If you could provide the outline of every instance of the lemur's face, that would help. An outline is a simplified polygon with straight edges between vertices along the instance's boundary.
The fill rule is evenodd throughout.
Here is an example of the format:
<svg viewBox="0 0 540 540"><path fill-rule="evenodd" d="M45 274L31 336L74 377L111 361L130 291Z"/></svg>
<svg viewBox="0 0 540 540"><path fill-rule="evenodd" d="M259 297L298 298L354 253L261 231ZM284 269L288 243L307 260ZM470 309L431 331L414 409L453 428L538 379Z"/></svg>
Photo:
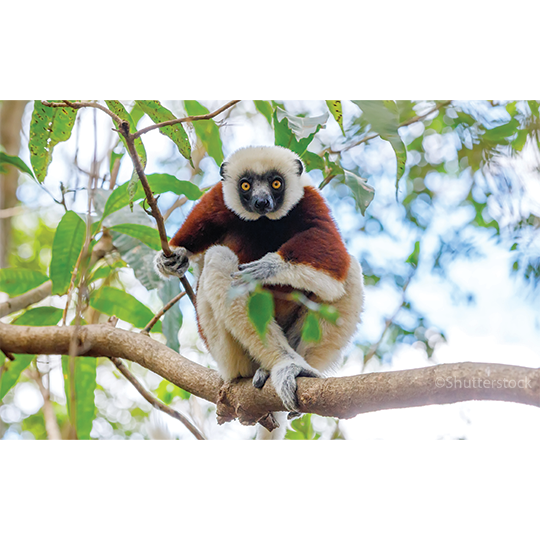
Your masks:
<svg viewBox="0 0 540 540"><path fill-rule="evenodd" d="M262 174L258 174L249 170L240 176L237 186L239 198L245 210L258 214L262 216L279 210L283 203L286 185L286 181L283 176L278 171L274 170L267 171Z"/></svg>
<svg viewBox="0 0 540 540"><path fill-rule="evenodd" d="M225 162L221 166L220 171L223 183L223 194L225 205L241 219L249 221L254 221L264 217L271 220L279 220L286 216L304 195L304 187L310 185L309 178L304 172L303 164L297 155L290 150L279 146L273 147L249 147L238 150Z"/></svg>

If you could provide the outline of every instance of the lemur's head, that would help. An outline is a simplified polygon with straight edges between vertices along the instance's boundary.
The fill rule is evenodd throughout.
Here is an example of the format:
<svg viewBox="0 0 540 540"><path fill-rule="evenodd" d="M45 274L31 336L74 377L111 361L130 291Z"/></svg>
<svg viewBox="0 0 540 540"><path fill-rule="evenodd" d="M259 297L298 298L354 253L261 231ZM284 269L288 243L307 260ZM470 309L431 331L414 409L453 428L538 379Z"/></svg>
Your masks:
<svg viewBox="0 0 540 540"><path fill-rule="evenodd" d="M227 207L243 219L254 221L264 216L272 220L282 219L300 200L304 194L304 187L310 184L309 176L304 171L304 166L298 155L290 150L283 147L249 147L240 149L230 156L228 160L222 164L220 171L222 176L224 201Z"/></svg>

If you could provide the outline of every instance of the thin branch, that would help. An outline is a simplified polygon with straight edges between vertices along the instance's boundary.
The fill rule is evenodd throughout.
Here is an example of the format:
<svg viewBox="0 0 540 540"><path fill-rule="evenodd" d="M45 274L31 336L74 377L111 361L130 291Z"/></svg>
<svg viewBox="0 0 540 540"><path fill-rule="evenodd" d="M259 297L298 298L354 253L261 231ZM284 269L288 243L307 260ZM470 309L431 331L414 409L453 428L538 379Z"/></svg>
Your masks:
<svg viewBox="0 0 540 540"><path fill-rule="evenodd" d="M39 302L51 295L52 291L52 282L49 280L41 285L19 296L10 299L0 304L0 318L4 317L10 314L26 308L31 305Z"/></svg>
<svg viewBox="0 0 540 540"><path fill-rule="evenodd" d="M146 199L151 209L152 214L156 222L160 237L162 250L166 257L170 257L172 254L168 241L164 221L154 196L150 187L142 165L134 145L134 135L129 132L130 127L128 122L121 122L120 129L126 141L128 152L134 165L136 171L145 192ZM184 275L180 280L193 305L197 302L193 289Z"/></svg>
<svg viewBox="0 0 540 540"><path fill-rule="evenodd" d="M448 100L438 104L427 112L421 115L418 115L402 122L398 126L398 128L410 125L424 119L435 112L436 112L442 108L451 104L452 100ZM360 140L346 147L334 151L330 150L331 153L339 153L347 151L368 141L379 136L377 132L364 137Z"/></svg>
<svg viewBox="0 0 540 540"><path fill-rule="evenodd" d="M398 307L395 311L385 322L385 326L377 343L373 344L369 351L365 354L363 361L364 367L370 359L375 355L380 346L383 341L386 334L394 320L397 316L403 307L405 303L406 292L409 285L414 274L414 271L408 278L402 290L401 302Z"/></svg>
<svg viewBox="0 0 540 540"><path fill-rule="evenodd" d="M167 221L173 211L180 207L184 205L188 200L186 196L183 195L179 197L163 215L163 216L164 221Z"/></svg>
<svg viewBox="0 0 540 540"><path fill-rule="evenodd" d="M142 384L134 377L121 360L115 357L110 357L110 359L118 369L124 376L138 391L152 406L178 420L199 440L207 440L200 432L185 416L161 402L141 385Z"/></svg>
<svg viewBox="0 0 540 540"><path fill-rule="evenodd" d="M44 386L41 373L38 370L28 369L23 372L29 377L34 380L37 384L44 401L43 408L43 413L48 440L61 440L62 438L55 413L50 398L50 390Z"/></svg>
<svg viewBox="0 0 540 540"><path fill-rule="evenodd" d="M206 120L211 119L228 109L240 102L240 100L232 100L220 108L213 112L205 115L190 116L178 119L171 120L151 125L140 130L136 132L131 136L135 139L148 132L152 130L161 128L162 127L174 125L179 123L192 122L202 120Z"/></svg>
<svg viewBox="0 0 540 540"><path fill-rule="evenodd" d="M68 107L76 109L87 108L95 108L100 110L108 114L119 126L122 121L120 118L106 107L96 102L82 101L78 102L74 102L67 100L62 100L62 102L54 103L42 100L41 103L45 106L54 108L63 107Z"/></svg>
<svg viewBox="0 0 540 540"><path fill-rule="evenodd" d="M180 293L166 304L152 319L148 324L141 332L148 334L160 318L180 300L184 296L187 294L186 291L183 291Z"/></svg>

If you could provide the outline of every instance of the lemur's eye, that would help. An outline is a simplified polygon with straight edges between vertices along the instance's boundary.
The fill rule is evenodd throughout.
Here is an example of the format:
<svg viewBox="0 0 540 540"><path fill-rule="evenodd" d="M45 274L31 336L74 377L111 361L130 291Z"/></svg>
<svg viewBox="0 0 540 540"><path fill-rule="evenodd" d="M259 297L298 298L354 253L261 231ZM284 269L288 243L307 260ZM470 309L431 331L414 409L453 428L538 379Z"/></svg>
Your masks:
<svg viewBox="0 0 540 540"><path fill-rule="evenodd" d="M241 189L246 192L250 189L251 186L249 182L245 181L241 183Z"/></svg>
<svg viewBox="0 0 540 540"><path fill-rule="evenodd" d="M279 179L275 178L272 184L273 189L279 189L281 187L282 183Z"/></svg>

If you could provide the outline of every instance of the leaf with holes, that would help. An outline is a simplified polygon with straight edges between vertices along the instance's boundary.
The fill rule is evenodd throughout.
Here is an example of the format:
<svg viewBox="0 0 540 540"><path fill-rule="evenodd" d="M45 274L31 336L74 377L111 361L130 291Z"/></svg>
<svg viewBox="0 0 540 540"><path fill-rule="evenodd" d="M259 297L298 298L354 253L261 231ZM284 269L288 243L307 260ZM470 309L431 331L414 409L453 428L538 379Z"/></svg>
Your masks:
<svg viewBox="0 0 540 540"><path fill-rule="evenodd" d="M57 228L53 242L52 249L52 255L49 272L53 285L52 290L52 294L64 294L67 290L70 284L73 271L83 247L85 241L86 227L84 222L74 211L68 211L64 215Z"/></svg>
<svg viewBox="0 0 540 540"><path fill-rule="evenodd" d="M249 320L251 321L262 340L265 341L265 337L268 325L274 316L274 303L272 294L268 291L259 288L250 295L247 304L247 312Z"/></svg>
<svg viewBox="0 0 540 540"><path fill-rule="evenodd" d="M342 133L345 137L345 133L343 125L343 118L342 105L340 100L326 100L326 103L331 113L340 127Z"/></svg>
<svg viewBox="0 0 540 540"><path fill-rule="evenodd" d="M161 127L159 128L160 132L171 139L176 145L182 155L191 162L191 148L188 136L182 124L178 123L173 125ZM173 113L161 105L160 101L154 100L137 100L136 102L145 113L156 123L164 122L177 119Z"/></svg>
<svg viewBox="0 0 540 540"><path fill-rule="evenodd" d="M77 113L77 110L69 107L48 107L43 105L41 101L35 100L30 126L29 141L30 160L36 177L39 182L43 182L47 174L48 168L51 162L53 149L60 142L67 141L70 137Z"/></svg>
<svg viewBox="0 0 540 540"><path fill-rule="evenodd" d="M105 100L105 102L110 111L112 112L122 120L128 122L130 127L130 132L134 133L137 129L136 123L132 117L127 111L122 103L117 100ZM147 161L146 151L143 143L140 137L134 140L134 146L143 168L145 168ZM126 142L124 136L121 134L119 135L127 150ZM116 129L120 129L120 126L115 122Z"/></svg>
<svg viewBox="0 0 540 540"><path fill-rule="evenodd" d="M49 280L49 278L40 272L28 269L16 268L5 268L0 270L0 291L6 293L11 297L18 296L39 286Z"/></svg>
<svg viewBox="0 0 540 540"><path fill-rule="evenodd" d="M198 120L193 122L193 126L196 134L210 156L215 160L220 166L224 159L219 129L213 118L208 120ZM209 110L197 101L193 100L184 100L184 106L189 116L197 116L209 114Z"/></svg>
<svg viewBox="0 0 540 540"><path fill-rule="evenodd" d="M90 297L90 306L104 314L111 316L115 316L122 320L127 322L138 328L144 328L150 321L154 315L150 309L134 297L122 290L111 287L102 287L98 292ZM153 327L152 331L157 332L161 332L161 322L160 321Z"/></svg>

